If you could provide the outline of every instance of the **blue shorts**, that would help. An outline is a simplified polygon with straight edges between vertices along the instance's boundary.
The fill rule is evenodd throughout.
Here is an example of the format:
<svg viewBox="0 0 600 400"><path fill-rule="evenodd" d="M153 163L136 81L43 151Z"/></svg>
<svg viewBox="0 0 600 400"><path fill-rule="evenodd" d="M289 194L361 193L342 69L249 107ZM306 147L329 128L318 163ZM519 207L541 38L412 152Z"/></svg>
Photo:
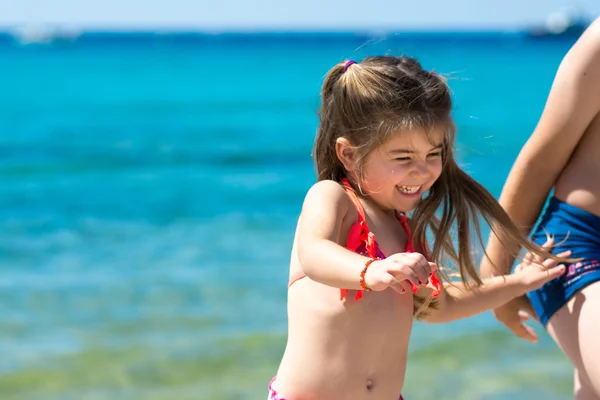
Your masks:
<svg viewBox="0 0 600 400"><path fill-rule="evenodd" d="M541 246L547 239L546 233L554 236L555 247L551 252L556 254L566 250L572 250L572 258L582 258L582 261L567 266L567 270L564 275L549 282L539 289L528 294L534 309L542 324L546 326L549 319L579 291L588 285L600 280L600 217L552 197L540 222L532 234L532 240Z"/></svg>

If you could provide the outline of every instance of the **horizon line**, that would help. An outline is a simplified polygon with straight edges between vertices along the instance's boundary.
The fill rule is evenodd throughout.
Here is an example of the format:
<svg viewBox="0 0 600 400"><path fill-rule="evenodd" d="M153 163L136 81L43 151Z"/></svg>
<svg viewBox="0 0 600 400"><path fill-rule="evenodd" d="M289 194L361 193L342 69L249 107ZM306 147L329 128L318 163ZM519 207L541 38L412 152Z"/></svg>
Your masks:
<svg viewBox="0 0 600 400"><path fill-rule="evenodd" d="M545 27L544 21L533 21L528 23L496 24L473 24L397 25L378 26L372 25L317 25L266 25L262 26L242 25L235 25L209 26L145 24L141 25L132 24L128 25L94 24L81 25L70 23L0 23L0 32L7 33L23 30L45 30L57 32L66 31L64 32L75 31L81 33L150 33L154 32L165 33L204 33L208 34L221 33L357 33L383 32L387 33L396 32L400 33L445 32L490 32L495 33L514 32ZM593 19L585 19L585 23L591 23Z"/></svg>

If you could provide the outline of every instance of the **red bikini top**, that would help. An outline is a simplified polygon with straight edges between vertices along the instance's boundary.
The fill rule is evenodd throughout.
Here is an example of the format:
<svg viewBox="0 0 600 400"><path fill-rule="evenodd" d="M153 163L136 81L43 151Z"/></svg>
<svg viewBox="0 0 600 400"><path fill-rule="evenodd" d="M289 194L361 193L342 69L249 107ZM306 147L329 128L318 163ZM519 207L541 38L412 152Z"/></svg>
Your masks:
<svg viewBox="0 0 600 400"><path fill-rule="evenodd" d="M346 248L359 254L374 258L382 259L386 258L375 239L375 235L369 230L366 220L364 210L354 190L347 179L343 177L342 184L355 207L358 214L358 221L353 224L348 235ZM408 238L405 252L409 253L415 252L412 241L412 236L405 213L396 212L395 215L402 225L407 234ZM433 289L432 297L437 297L441 292L442 285L434 271L428 280L426 287ZM299 272L290 277L289 287L296 281L306 276L301 270ZM343 300L348 293L348 289L340 289L340 299ZM355 296L356 301L360 300L363 296L363 290L358 290ZM418 287L410 283L413 293L417 293Z"/></svg>

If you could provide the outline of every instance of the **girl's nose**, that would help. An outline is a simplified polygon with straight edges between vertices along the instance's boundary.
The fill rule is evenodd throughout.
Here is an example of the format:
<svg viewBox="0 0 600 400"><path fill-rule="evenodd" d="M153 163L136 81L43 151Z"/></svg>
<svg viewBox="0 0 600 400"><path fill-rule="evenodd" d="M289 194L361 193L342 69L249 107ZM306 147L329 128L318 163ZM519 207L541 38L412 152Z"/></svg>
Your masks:
<svg viewBox="0 0 600 400"><path fill-rule="evenodd" d="M418 177L427 177L429 174L429 170L428 166L426 162L420 162L415 164L415 168L411 171L411 174Z"/></svg>

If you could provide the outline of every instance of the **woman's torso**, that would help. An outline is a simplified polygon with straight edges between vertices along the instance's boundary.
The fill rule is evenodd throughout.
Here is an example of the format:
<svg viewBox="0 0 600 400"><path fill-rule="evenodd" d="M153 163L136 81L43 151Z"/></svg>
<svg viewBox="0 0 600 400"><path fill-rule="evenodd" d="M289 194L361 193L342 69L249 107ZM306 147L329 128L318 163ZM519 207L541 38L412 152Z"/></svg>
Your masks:
<svg viewBox="0 0 600 400"><path fill-rule="evenodd" d="M557 179L554 189L554 194L558 199L596 215L600 217L600 115L599 113L588 127L574 151L567 164ZM548 162L552 162L551 158Z"/></svg>

